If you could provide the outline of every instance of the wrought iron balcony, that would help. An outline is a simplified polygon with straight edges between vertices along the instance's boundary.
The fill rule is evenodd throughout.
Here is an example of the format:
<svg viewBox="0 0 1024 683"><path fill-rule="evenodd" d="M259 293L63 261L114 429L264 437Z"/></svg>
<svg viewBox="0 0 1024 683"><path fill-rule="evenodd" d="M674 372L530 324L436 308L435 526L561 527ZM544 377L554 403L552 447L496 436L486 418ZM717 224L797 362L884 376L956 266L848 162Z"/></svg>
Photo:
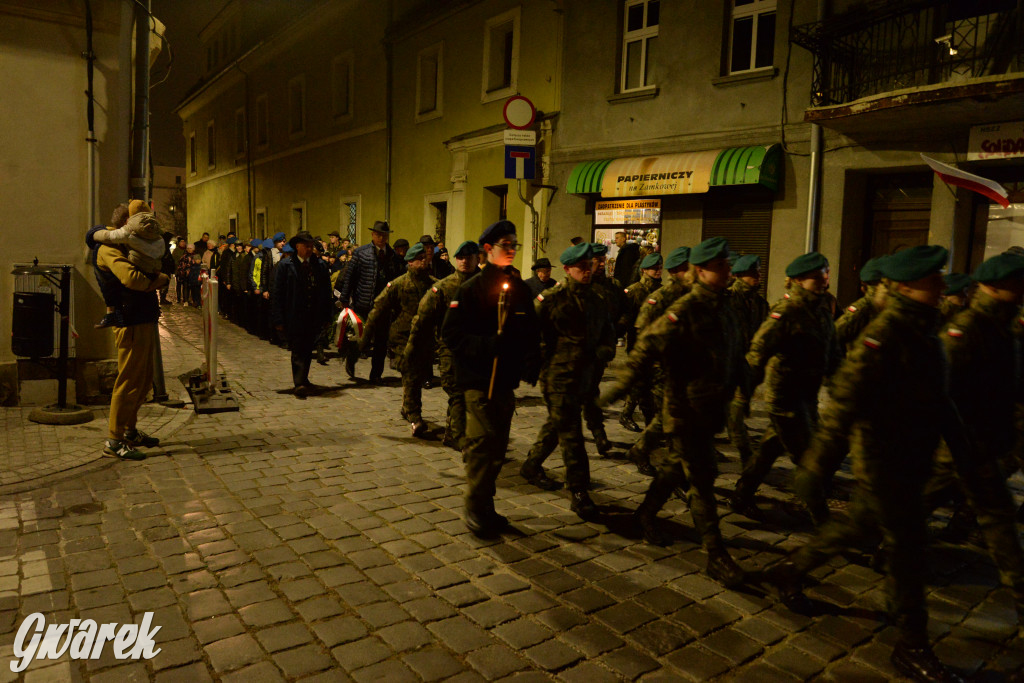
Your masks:
<svg viewBox="0 0 1024 683"><path fill-rule="evenodd" d="M1024 9L1022 0L874 0L823 21L793 28L790 41L814 53L811 99L812 106L819 107L842 104L878 94L937 84L955 85L976 78L1024 71Z"/></svg>

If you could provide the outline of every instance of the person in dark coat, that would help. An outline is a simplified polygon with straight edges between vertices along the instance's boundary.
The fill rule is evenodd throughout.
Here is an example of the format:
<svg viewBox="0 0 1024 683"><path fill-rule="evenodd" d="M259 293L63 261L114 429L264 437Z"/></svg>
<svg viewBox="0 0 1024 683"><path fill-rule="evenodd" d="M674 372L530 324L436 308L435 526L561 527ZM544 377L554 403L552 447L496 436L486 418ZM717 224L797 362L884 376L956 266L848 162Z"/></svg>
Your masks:
<svg viewBox="0 0 1024 683"><path fill-rule="evenodd" d="M637 270L636 266L641 256L639 246L634 242L627 242L627 233L619 231L615 235L615 243L618 248L615 258L614 277L619 283L621 287L626 288L639 279L639 273L633 273Z"/></svg>
<svg viewBox="0 0 1024 683"><path fill-rule="evenodd" d="M442 279L456 272L456 268L451 263L448 250L441 245L435 252L432 263L432 273L435 278Z"/></svg>
<svg viewBox="0 0 1024 683"><path fill-rule="evenodd" d="M315 254L312 235L306 231L301 231L288 242L295 251L294 257L280 261L274 275L274 282L271 288L271 316L273 324L278 333L287 337L291 351L291 362L295 396L305 398L314 386L308 379L314 344L321 330L330 320L333 308L332 293L328 271L325 262Z"/></svg>
<svg viewBox="0 0 1024 683"><path fill-rule="evenodd" d="M551 276L552 266L548 258L540 258L532 265L533 276L523 282L525 283L535 297L558 284Z"/></svg>
<svg viewBox="0 0 1024 683"><path fill-rule="evenodd" d="M362 320L367 320L376 297L392 279L398 276L398 260L393 249L388 245L388 237L391 231L387 221L376 221L371 229L371 243L361 246L354 251L340 288L340 301L343 306L351 308ZM369 378L371 382L379 381L383 372L386 355L389 324L381 324L376 327L374 339L370 340L372 361ZM349 377L354 379L357 356L351 353L346 360L346 371Z"/></svg>
<svg viewBox="0 0 1024 683"><path fill-rule="evenodd" d="M194 244L197 256L201 258L204 253L206 252L209 247L208 244L210 237L208 232L204 232L199 240L197 240Z"/></svg>

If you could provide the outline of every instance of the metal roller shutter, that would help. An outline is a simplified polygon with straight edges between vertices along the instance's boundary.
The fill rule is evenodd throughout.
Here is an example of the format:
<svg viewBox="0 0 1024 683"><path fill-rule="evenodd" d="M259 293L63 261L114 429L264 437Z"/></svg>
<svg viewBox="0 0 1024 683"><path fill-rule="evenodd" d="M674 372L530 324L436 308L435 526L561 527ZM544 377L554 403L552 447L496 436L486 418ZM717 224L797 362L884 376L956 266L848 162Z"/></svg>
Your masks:
<svg viewBox="0 0 1024 683"><path fill-rule="evenodd" d="M761 261L761 293L766 295L771 236L771 226L773 202L768 198L747 198L721 195L713 196L709 195L704 204L702 239L721 236L727 239L732 252L738 254L757 254Z"/></svg>

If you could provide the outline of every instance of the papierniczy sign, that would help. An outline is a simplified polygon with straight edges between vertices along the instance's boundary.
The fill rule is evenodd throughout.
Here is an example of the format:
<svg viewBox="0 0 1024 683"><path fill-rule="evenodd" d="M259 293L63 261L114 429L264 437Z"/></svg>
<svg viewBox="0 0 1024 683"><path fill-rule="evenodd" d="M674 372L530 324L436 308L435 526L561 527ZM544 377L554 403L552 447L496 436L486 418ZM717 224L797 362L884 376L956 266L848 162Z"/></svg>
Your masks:
<svg viewBox="0 0 1024 683"><path fill-rule="evenodd" d="M616 159L612 161L604 171L601 190L602 197L635 197L680 194L701 193L708 192L712 166L719 151L704 151L654 156Z"/></svg>
<svg viewBox="0 0 1024 683"><path fill-rule="evenodd" d="M19 628L13 646L14 659L10 664L11 672L18 673L24 671L33 660L55 660L67 654L74 660L99 659L108 643L112 646L115 658L119 660L151 659L161 652L161 648L156 648L154 638L161 626L152 627L153 612L145 612L141 624L120 625L113 623L100 624L90 619L73 619L67 624L47 624L43 614L38 612L29 615Z"/></svg>
<svg viewBox="0 0 1024 683"><path fill-rule="evenodd" d="M1024 121L990 124L972 127L970 132L967 158L971 161L993 159L1013 158L1024 157Z"/></svg>

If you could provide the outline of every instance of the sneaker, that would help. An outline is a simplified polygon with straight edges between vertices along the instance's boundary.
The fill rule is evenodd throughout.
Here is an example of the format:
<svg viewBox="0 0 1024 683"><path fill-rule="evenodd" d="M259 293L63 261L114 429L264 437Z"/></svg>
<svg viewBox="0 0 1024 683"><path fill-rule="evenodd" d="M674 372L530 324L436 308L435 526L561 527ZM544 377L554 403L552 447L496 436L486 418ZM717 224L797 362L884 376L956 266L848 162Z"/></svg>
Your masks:
<svg viewBox="0 0 1024 683"><path fill-rule="evenodd" d="M124 437L124 442L133 447L153 448L159 446L160 440L139 430L126 431Z"/></svg>
<svg viewBox="0 0 1024 683"><path fill-rule="evenodd" d="M94 325L94 328L99 329L109 327L115 325L115 317L113 313L107 312L99 322Z"/></svg>
<svg viewBox="0 0 1024 683"><path fill-rule="evenodd" d="M113 439L108 439L105 443L103 451L104 455L111 457L115 457L124 460L132 460L136 461L146 459L146 455L134 449L126 442Z"/></svg>

